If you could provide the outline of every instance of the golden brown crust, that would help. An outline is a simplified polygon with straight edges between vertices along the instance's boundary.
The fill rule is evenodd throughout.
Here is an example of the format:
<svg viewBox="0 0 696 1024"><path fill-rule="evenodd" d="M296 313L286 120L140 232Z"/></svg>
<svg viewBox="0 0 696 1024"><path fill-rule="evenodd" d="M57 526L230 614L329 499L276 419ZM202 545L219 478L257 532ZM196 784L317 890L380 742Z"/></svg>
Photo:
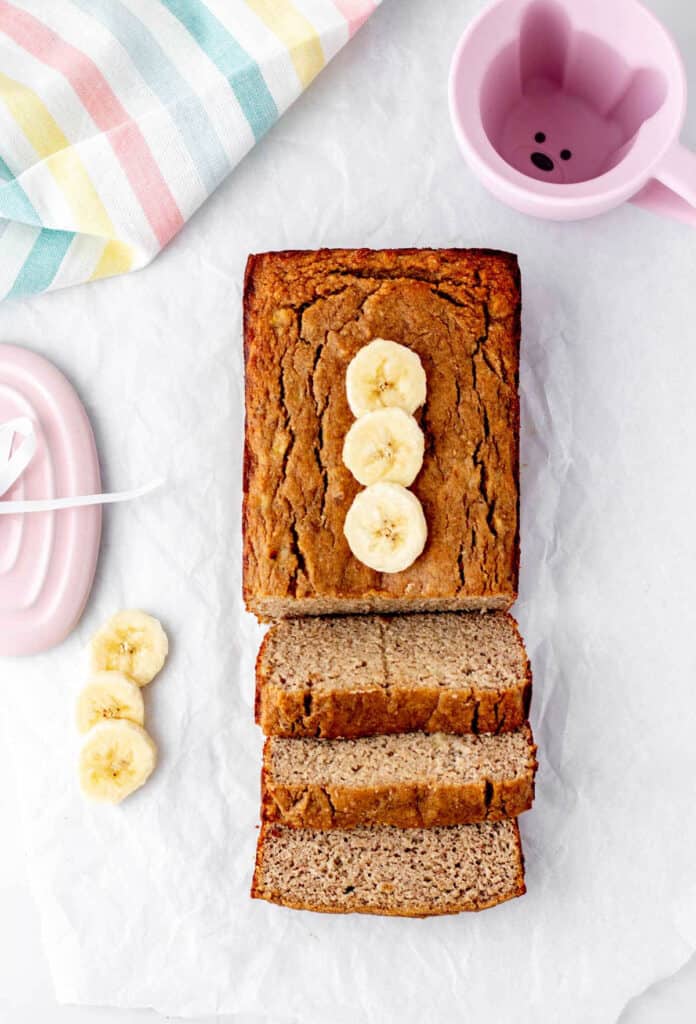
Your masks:
<svg viewBox="0 0 696 1024"><path fill-rule="evenodd" d="M262 796L261 811L262 820L297 828L330 829L347 829L365 825L390 825L402 828L424 828L460 825L516 817L531 808L534 797L534 780L538 765L535 758L537 747L532 742L529 731L529 764L518 778L491 781L486 778L455 784L435 780L394 784L355 786L336 784L290 784L279 782L273 775L269 739L264 746L261 785Z"/></svg>
<svg viewBox="0 0 696 1024"><path fill-rule="evenodd" d="M464 912L479 912L501 904L515 898L525 895L526 889L523 872L520 872L515 887L500 898L494 898L476 903L469 901L463 901L436 908L425 904L419 906L404 908L397 908L387 905L381 906L363 906L343 907L331 905L311 905L287 899L279 892L265 891L252 883L251 898L260 899L290 909L330 914L345 914L356 913L375 916L390 916L419 919L456 914Z"/></svg>
<svg viewBox="0 0 696 1024"><path fill-rule="evenodd" d="M292 899L282 892L265 887L263 880L263 869L264 847L268 836L278 827L270 823L262 824L257 844L255 867L250 894L251 898L262 900L291 909L337 914L358 913L374 915L419 918L485 910L525 894L526 890L524 871L524 861L518 825L514 821L515 839L517 850L517 865L513 885L498 897L478 901L463 898L446 905L435 906L427 903L399 907L390 902L379 905L353 904L347 907L336 904L312 904Z"/></svg>
<svg viewBox="0 0 696 1024"><path fill-rule="evenodd" d="M244 465L244 594L247 607L261 618L346 611L508 607L516 597L518 569L518 442L519 274L515 256L483 250L410 250L328 250L263 254L249 257L245 278L246 427ZM354 559L343 536L343 520L359 487L340 459L343 440L352 419L343 385L347 364L359 348L377 335L407 344L421 355L428 379L428 402L418 415L426 436L425 464L413 488L423 504L430 534L424 554L406 571L392 575L376 573Z"/></svg>
<svg viewBox="0 0 696 1024"><path fill-rule="evenodd" d="M378 734L391 734L420 731L429 733L440 732L455 734L512 732L523 725L528 718L532 692L532 670L517 623L510 617L516 640L524 655L525 677L512 686L495 690L476 687L475 679L470 689L449 689L438 686L401 687L387 686L380 679L371 689L316 689L308 679L305 688L290 690L274 684L267 674L265 652L271 633L264 636L256 661L255 720L266 736L297 738L351 739Z"/></svg>
<svg viewBox="0 0 696 1024"><path fill-rule="evenodd" d="M352 739L364 736L422 731L430 733L441 732L457 734L510 732L520 727L527 718L531 688L531 678L523 684L504 692L485 690L445 690L435 687L423 687L416 691L403 688L377 688L366 691L314 691L309 687L303 691L290 691L257 682L257 721L266 735L293 738L311 737Z"/></svg>

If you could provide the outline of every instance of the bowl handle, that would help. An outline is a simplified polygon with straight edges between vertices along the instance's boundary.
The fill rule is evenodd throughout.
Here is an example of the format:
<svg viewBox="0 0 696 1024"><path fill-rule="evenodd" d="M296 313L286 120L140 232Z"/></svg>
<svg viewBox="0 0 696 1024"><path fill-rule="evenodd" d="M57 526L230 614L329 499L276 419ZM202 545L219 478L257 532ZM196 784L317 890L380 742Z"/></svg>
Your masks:
<svg viewBox="0 0 696 1024"><path fill-rule="evenodd" d="M658 214L676 219L682 222L696 227L696 154L678 142L666 155L655 176L631 201L640 206Z"/></svg>

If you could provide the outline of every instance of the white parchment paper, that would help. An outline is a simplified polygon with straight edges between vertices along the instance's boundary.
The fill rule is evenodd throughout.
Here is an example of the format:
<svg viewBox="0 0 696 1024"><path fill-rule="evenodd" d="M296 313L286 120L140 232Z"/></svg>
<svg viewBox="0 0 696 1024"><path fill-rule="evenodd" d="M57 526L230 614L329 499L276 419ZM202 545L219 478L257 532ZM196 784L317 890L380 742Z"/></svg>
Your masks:
<svg viewBox="0 0 696 1024"><path fill-rule="evenodd" d="M0 662L3 725L19 781L29 868L59 1001L153 1007L167 1014L251 1013L280 1022L384 1022L615 1022L628 1000L681 965L696 949L694 747L696 655L693 602L696 490L696 233L628 206L592 223L557 225L527 220L490 199L462 164L449 130L445 97L447 64L458 33L479 6L475 0L390 0L156 263L140 274L0 308L0 337L43 351L68 373L85 400L97 433L107 489L127 488L166 471L168 488L136 504L108 510L97 584L81 626L62 647L37 658ZM309 915L248 900L256 835L261 738L253 723L253 662L261 632L240 602L240 464L242 440L241 280L248 251L336 245L484 245L518 252L523 272L524 326L522 365L522 585L517 610L536 673L533 718L541 763L534 809L522 818L529 895L485 914L419 921ZM162 617L173 643L167 668L145 693L149 727L161 749L160 765L148 786L117 809L86 805L77 791L73 701L87 671L83 646L103 619L122 606L142 607ZM693 84L696 43L687 4L656 0L651 4L681 39ZM696 144L693 116L685 136Z"/></svg>

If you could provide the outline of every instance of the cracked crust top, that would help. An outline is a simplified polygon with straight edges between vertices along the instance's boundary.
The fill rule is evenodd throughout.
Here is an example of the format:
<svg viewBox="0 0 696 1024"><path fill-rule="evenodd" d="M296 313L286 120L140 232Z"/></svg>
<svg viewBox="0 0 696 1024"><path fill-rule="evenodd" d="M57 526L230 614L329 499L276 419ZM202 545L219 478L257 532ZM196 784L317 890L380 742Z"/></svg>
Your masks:
<svg viewBox="0 0 696 1024"><path fill-rule="evenodd" d="M244 594L247 607L263 619L318 613L443 610L462 608L508 608L516 597L518 568L518 378L520 315L519 273L515 256L482 250L324 250L251 255L245 276L244 323L246 370L246 420L244 474ZM358 349L379 336L410 346L420 356L427 375L428 403L415 414L427 437L424 465L412 488L423 505L429 533L424 553L408 570L392 575L372 571L353 557L342 532L346 512L360 487L342 462L343 440L353 420L345 394L345 370Z"/></svg>

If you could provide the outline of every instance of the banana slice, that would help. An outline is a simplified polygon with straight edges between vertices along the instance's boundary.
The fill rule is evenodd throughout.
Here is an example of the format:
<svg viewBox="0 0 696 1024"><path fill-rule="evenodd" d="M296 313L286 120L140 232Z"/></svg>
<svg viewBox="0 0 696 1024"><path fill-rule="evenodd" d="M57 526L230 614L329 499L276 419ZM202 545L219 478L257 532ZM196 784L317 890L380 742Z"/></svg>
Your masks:
<svg viewBox="0 0 696 1024"><path fill-rule="evenodd" d="M422 553L427 537L427 525L421 504L414 494L398 484L381 482L372 485L357 494L347 514L344 526L344 533L354 556L370 568L383 573L396 573L408 568Z"/></svg>
<svg viewBox="0 0 696 1024"><path fill-rule="evenodd" d="M79 765L79 780L84 794L95 801L117 804L142 786L152 773L156 762L156 747L153 741L141 726L126 720L114 720L101 722L89 730L80 752Z"/></svg>
<svg viewBox="0 0 696 1024"><path fill-rule="evenodd" d="M411 414L426 401L426 375L418 355L409 348L389 340L375 339L360 350L349 364L346 376L347 399L351 410L356 418L376 409L396 406Z"/></svg>
<svg viewBox="0 0 696 1024"><path fill-rule="evenodd" d="M167 637L159 621L146 613L135 610L124 610L113 616L94 636L91 643L91 666L94 671L118 671L124 673L141 686L150 682L162 667L168 653L168 642Z"/></svg>
<svg viewBox="0 0 696 1024"><path fill-rule="evenodd" d="M367 486L382 481L397 483L407 487L414 481L423 463L424 449L424 435L414 418L402 409L394 407L376 410L365 414L355 421L346 435L343 451L343 462L361 484Z"/></svg>
<svg viewBox="0 0 696 1024"><path fill-rule="evenodd" d="M102 671L94 673L78 697L76 713L77 727L80 733L84 733L100 722L115 719L126 719L142 726L144 722L144 703L140 688L123 673L115 671Z"/></svg>

